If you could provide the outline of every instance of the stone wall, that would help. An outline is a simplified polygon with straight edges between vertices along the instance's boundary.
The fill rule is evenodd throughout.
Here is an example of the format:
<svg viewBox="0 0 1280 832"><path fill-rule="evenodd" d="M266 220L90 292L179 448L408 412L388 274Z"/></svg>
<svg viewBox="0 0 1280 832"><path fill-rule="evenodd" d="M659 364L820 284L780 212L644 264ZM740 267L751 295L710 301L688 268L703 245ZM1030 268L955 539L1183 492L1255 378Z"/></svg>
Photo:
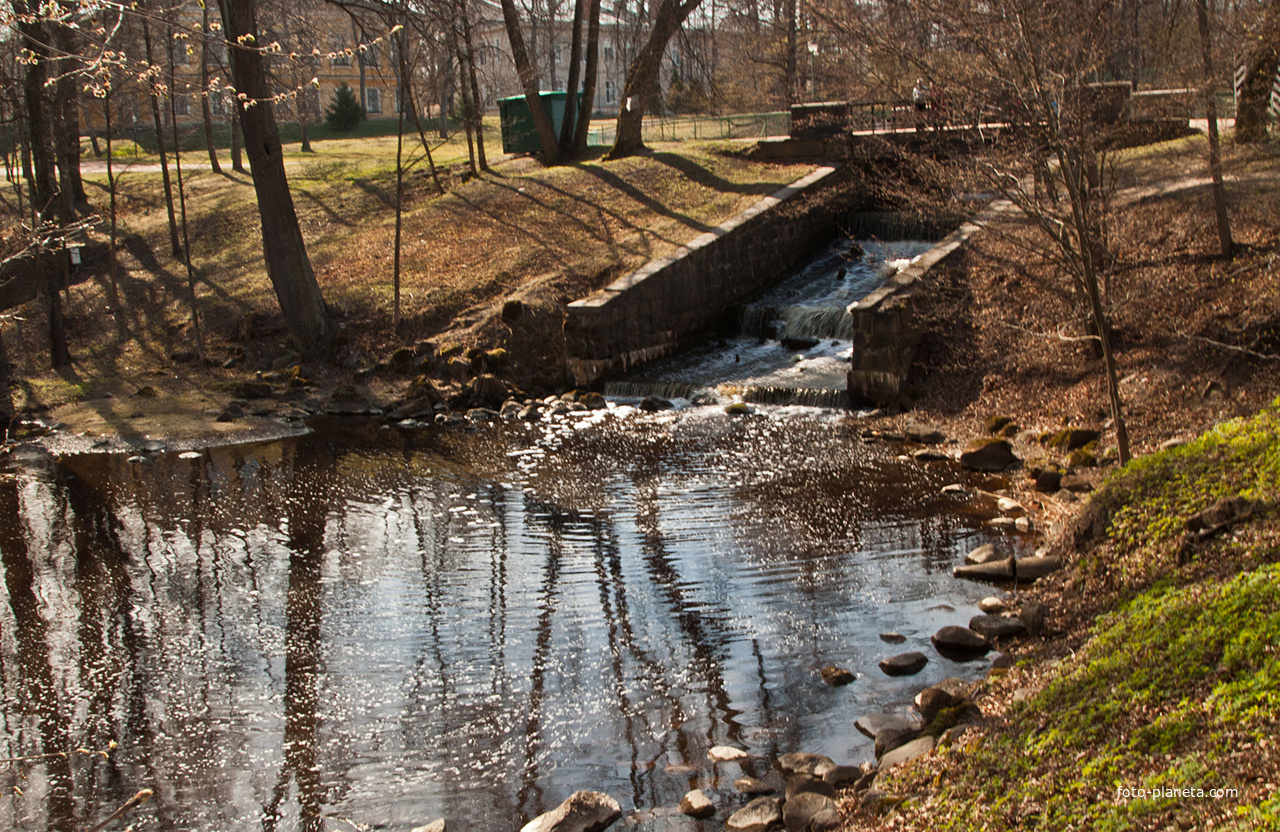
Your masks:
<svg viewBox="0 0 1280 832"><path fill-rule="evenodd" d="M837 167L821 167L680 248L671 256L653 261L593 295L569 305L564 326L569 380L574 386L587 387L649 361L666 356L715 335L732 307L759 293L832 238L837 230L834 214L813 196L836 181Z"/></svg>
<svg viewBox="0 0 1280 832"><path fill-rule="evenodd" d="M924 279L932 269L958 252L968 239L1000 213L1014 208L1010 202L1002 200L992 204L972 220L966 222L877 290L848 308L853 320L853 347L847 388L851 401L887 405L896 404L916 350L923 335L916 308L924 289Z"/></svg>

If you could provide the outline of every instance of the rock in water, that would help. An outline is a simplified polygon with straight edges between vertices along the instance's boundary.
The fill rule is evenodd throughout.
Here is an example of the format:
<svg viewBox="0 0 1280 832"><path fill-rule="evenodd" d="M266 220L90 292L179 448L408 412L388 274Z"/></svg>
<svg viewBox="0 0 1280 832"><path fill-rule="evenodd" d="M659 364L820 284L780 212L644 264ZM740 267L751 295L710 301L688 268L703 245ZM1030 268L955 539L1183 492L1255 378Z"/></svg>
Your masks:
<svg viewBox="0 0 1280 832"><path fill-rule="evenodd" d="M917 651L913 651L886 658L879 663L879 667L888 676L899 676L914 675L924 668L929 659L922 653Z"/></svg>
<svg viewBox="0 0 1280 832"><path fill-rule="evenodd" d="M768 797L759 797L752 801L729 817L726 823L726 829L730 832L766 832L783 822L780 802L776 798Z"/></svg>
<svg viewBox="0 0 1280 832"><path fill-rule="evenodd" d="M940 652L976 656L983 655L990 650L990 643L985 637L967 628L951 625L940 628L931 638L934 645Z"/></svg>
<svg viewBox="0 0 1280 832"><path fill-rule="evenodd" d="M855 723L855 728L871 739L875 739L881 734L888 731L895 731L914 730L917 726L915 722L899 715L888 713L879 713L861 717Z"/></svg>
<svg viewBox="0 0 1280 832"><path fill-rule="evenodd" d="M964 556L964 563L972 565L990 562L1001 559L994 544L988 543L976 548Z"/></svg>
<svg viewBox="0 0 1280 832"><path fill-rule="evenodd" d="M426 825L414 828L411 832L446 832L446 820L442 818Z"/></svg>
<svg viewBox="0 0 1280 832"><path fill-rule="evenodd" d="M714 746L708 752L708 758L715 762L727 762L745 759L749 757L748 753L738 748L727 746Z"/></svg>
<svg viewBox="0 0 1280 832"><path fill-rule="evenodd" d="M619 803L607 794L590 791L577 791L555 809L537 817L522 828L520 832L599 832L609 826L622 815Z"/></svg>
<svg viewBox="0 0 1280 832"><path fill-rule="evenodd" d="M836 764L828 756L803 752L793 752L781 755L774 763L774 767L787 778L796 775L804 775L816 778L822 778L829 772L836 768Z"/></svg>
<svg viewBox="0 0 1280 832"><path fill-rule="evenodd" d="M855 674L846 669L832 665L821 668L820 673L824 681L828 684L835 687L846 685L854 681L856 678Z"/></svg>
<svg viewBox="0 0 1280 832"><path fill-rule="evenodd" d="M887 643L896 644L904 643L906 641L906 637L902 634L895 631L879 633L879 639Z"/></svg>
<svg viewBox="0 0 1280 832"><path fill-rule="evenodd" d="M680 801L678 807L683 814L698 818L707 818L713 816L716 811L715 806L705 793L699 789L694 789L686 794Z"/></svg>
<svg viewBox="0 0 1280 832"><path fill-rule="evenodd" d="M736 790L743 794L753 796L772 794L775 790L773 787L758 779L751 777L744 777L734 781L734 786Z"/></svg>

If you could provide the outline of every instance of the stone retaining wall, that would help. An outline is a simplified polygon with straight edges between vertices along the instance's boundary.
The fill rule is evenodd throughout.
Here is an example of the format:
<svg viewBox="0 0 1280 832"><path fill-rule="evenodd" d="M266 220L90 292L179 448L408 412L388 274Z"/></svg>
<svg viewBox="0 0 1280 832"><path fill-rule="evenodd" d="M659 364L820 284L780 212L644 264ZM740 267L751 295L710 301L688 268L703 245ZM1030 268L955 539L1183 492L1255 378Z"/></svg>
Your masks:
<svg viewBox="0 0 1280 832"><path fill-rule="evenodd" d="M1000 199L970 221L966 222L877 290L848 308L853 320L853 347L847 389L852 402L871 402L880 406L896 404L916 349L923 335L916 310L917 301L921 298L923 280L930 270L952 257L967 241L998 214L1013 208L1012 203Z"/></svg>
<svg viewBox="0 0 1280 832"><path fill-rule="evenodd" d="M818 200L804 198L830 186L836 179L837 167L819 168L680 248L671 256L654 261L587 298L569 304L564 327L570 383L585 388L644 363L668 355L713 335L732 306L750 298L784 275L836 233L835 216ZM779 210L785 202L790 210Z"/></svg>

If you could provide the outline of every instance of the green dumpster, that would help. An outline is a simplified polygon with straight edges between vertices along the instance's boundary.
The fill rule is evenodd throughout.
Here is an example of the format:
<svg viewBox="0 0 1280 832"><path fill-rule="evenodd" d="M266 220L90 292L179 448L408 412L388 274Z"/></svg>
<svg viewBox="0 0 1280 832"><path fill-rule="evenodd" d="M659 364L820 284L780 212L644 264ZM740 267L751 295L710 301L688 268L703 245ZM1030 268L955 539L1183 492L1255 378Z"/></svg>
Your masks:
<svg viewBox="0 0 1280 832"><path fill-rule="evenodd" d="M501 125L503 152L511 154L540 152L542 148L525 96L521 95L500 99L498 103ZM554 131L559 136L564 117L568 93L564 91L541 91L539 95L544 109L550 119ZM579 108L583 95L579 91Z"/></svg>

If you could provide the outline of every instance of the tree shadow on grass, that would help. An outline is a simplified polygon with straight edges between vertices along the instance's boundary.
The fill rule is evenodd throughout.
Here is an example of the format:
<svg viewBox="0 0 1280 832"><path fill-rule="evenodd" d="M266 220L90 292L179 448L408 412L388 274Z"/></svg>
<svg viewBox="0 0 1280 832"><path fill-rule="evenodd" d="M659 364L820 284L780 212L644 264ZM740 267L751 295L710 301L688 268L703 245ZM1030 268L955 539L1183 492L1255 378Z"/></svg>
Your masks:
<svg viewBox="0 0 1280 832"><path fill-rule="evenodd" d="M675 220L686 226L702 233L711 231L713 227L688 215L675 211L612 172L601 166L592 165L580 167L582 171L598 178L611 187L625 194L660 216Z"/></svg>
<svg viewBox="0 0 1280 832"><path fill-rule="evenodd" d="M771 195L781 188L778 184L766 183L734 184L705 167L684 156L666 152L656 152L649 155L651 159L674 169L698 184L718 192L765 196Z"/></svg>

